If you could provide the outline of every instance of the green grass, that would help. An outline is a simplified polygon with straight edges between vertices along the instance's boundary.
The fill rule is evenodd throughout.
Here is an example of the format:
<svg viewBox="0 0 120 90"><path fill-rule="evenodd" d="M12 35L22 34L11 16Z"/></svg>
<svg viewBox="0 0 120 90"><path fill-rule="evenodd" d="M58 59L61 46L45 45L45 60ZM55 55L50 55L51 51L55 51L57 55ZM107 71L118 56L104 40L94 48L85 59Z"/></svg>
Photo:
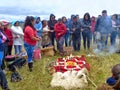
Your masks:
<svg viewBox="0 0 120 90"><path fill-rule="evenodd" d="M8 83L11 90L64 90L64 88L58 87L53 88L50 86L50 82L52 78L52 74L51 76L48 71L47 71L45 67L47 66L48 62L56 60L56 59L61 56L57 55L52 57L42 56L42 59L38 61L34 62L34 65L33 72L29 72L28 69L27 65L26 65L20 69L18 70L20 74L23 78L24 79L19 82L10 82L10 78L11 72L8 72L7 75ZM109 55L102 57L104 56L96 57L86 57L87 61L87 63L88 61L91 67L91 70L89 72L89 77L97 86L100 85L100 84L105 82L106 78L109 78L107 77L111 76L111 67L116 64L120 62L119 54L111 54L113 55ZM89 87L87 87L83 89L71 89L74 90L96 90L96 86L95 88L94 86L90 81L88 86ZM83 50L83 49L79 52L74 52L73 55L83 55L81 54L87 55L88 53L89 52Z"/></svg>

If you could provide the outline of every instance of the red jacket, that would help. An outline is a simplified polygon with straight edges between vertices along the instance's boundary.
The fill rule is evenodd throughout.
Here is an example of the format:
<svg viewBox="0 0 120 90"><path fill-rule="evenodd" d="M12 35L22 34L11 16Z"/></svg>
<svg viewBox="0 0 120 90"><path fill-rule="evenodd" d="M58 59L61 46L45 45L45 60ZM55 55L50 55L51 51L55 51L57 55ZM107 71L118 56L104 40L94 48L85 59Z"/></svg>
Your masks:
<svg viewBox="0 0 120 90"><path fill-rule="evenodd" d="M91 17L95 20L91 20L91 32L94 32L95 30L96 21L94 16Z"/></svg>
<svg viewBox="0 0 120 90"><path fill-rule="evenodd" d="M24 41L29 44L35 46L36 45L36 41L31 39L31 37L37 37L37 33L35 29L34 31L30 26L26 26L24 33Z"/></svg>
<svg viewBox="0 0 120 90"><path fill-rule="evenodd" d="M4 31L6 35L9 40L9 41L8 45L12 45L13 43L13 39L11 30L7 28L7 29L4 30Z"/></svg>
<svg viewBox="0 0 120 90"><path fill-rule="evenodd" d="M62 22L61 24L57 23L56 23L54 27L55 32L55 36L57 40L58 39L62 36L65 35L66 31L66 27Z"/></svg>

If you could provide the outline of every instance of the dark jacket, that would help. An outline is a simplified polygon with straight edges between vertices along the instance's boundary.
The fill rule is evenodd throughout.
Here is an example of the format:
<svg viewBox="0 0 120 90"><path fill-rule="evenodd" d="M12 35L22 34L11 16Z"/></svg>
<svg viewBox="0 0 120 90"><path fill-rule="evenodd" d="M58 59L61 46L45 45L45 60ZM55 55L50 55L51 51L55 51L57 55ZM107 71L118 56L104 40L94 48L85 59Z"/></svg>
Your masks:
<svg viewBox="0 0 120 90"><path fill-rule="evenodd" d="M52 14L51 13L50 18L48 22L48 28L49 26L50 30L54 30L54 26L57 22L57 20L51 20L51 17L54 16L54 17L56 16Z"/></svg>
<svg viewBox="0 0 120 90"><path fill-rule="evenodd" d="M72 22L71 27L70 31L71 30L73 30L75 27L75 31L71 31L73 32L74 37L75 35L77 39L78 38L80 37L81 29L81 24L78 22Z"/></svg>
<svg viewBox="0 0 120 90"><path fill-rule="evenodd" d="M83 33L84 32L92 32L90 30L91 22L86 20L83 20L82 25L82 29L84 29Z"/></svg>

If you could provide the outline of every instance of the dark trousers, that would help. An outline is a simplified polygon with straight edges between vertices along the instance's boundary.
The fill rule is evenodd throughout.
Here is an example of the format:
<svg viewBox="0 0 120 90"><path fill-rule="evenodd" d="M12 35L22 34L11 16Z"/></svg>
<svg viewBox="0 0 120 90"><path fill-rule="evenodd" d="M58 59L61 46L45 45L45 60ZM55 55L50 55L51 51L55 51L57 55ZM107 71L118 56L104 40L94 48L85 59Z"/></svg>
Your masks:
<svg viewBox="0 0 120 90"><path fill-rule="evenodd" d="M114 46L116 45L116 41L117 31L112 31L110 38L111 45Z"/></svg>
<svg viewBox="0 0 120 90"><path fill-rule="evenodd" d="M73 47L75 51L80 51L81 39L80 35L79 37L75 37L77 36L75 35L72 36L73 42Z"/></svg>
<svg viewBox="0 0 120 90"><path fill-rule="evenodd" d="M0 84L3 89L7 88L8 87L7 82L7 81L6 77L1 68L0 69Z"/></svg>
<svg viewBox="0 0 120 90"><path fill-rule="evenodd" d="M57 45L57 49L58 49L60 53L61 53L65 52L63 50L64 40L64 36L62 36L58 39L56 39Z"/></svg>
<svg viewBox="0 0 120 90"><path fill-rule="evenodd" d="M7 48L7 52L6 53L7 55L11 55L12 49L12 45L8 45Z"/></svg>
<svg viewBox="0 0 120 90"><path fill-rule="evenodd" d="M49 34L51 35L50 36L53 47L54 45L55 37L55 33L53 32Z"/></svg>
<svg viewBox="0 0 120 90"><path fill-rule="evenodd" d="M87 46L87 48L90 49L90 39L91 35L90 32L82 32L83 40L83 44L85 50L86 48L86 44Z"/></svg>

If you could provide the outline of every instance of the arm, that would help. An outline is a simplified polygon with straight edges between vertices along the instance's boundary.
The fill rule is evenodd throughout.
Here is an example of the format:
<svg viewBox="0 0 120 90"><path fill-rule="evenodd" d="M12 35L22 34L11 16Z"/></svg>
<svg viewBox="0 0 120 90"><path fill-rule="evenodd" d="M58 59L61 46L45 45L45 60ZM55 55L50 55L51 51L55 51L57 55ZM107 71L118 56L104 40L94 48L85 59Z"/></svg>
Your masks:
<svg viewBox="0 0 120 90"><path fill-rule="evenodd" d="M82 28L90 28L91 24L92 23L88 23L86 24L83 20L82 24Z"/></svg>
<svg viewBox="0 0 120 90"><path fill-rule="evenodd" d="M11 31L16 34L23 35L24 35L23 31L21 27L18 27L18 31L13 25L11 28Z"/></svg>

